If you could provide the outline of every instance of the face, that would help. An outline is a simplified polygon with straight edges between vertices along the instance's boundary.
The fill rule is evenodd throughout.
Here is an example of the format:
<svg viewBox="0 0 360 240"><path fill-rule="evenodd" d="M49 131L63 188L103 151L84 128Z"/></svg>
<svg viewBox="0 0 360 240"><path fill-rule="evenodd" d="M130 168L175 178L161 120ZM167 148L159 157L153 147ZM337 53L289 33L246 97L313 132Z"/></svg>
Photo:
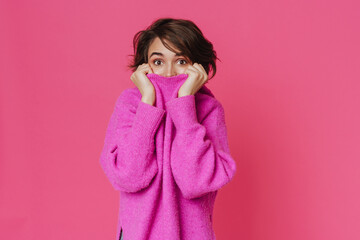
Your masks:
<svg viewBox="0 0 360 240"><path fill-rule="evenodd" d="M149 47L148 56L149 62L148 62L154 73L162 76L169 77L178 75L184 73L188 66L192 64L190 60L186 56L178 55L168 49L162 44L161 40L157 36ZM176 49L173 45L169 44L172 47Z"/></svg>

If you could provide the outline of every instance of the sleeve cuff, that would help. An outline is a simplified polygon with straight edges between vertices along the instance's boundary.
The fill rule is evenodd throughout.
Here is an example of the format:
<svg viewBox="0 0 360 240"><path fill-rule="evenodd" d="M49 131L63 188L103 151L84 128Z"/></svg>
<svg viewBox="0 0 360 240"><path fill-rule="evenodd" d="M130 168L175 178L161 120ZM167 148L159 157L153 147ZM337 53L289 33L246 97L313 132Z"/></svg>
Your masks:
<svg viewBox="0 0 360 240"><path fill-rule="evenodd" d="M165 112L165 110L154 106L143 102L140 100L136 110L136 116L135 114L134 124L136 124L137 130L141 131L144 133L149 133L150 135L156 130L160 123Z"/></svg>
<svg viewBox="0 0 360 240"><path fill-rule="evenodd" d="M166 107L166 109L174 123L176 128L182 128L180 129L189 128L193 125L198 123L197 115L196 112L195 95L191 94L192 95L188 95L172 99L165 103Z"/></svg>

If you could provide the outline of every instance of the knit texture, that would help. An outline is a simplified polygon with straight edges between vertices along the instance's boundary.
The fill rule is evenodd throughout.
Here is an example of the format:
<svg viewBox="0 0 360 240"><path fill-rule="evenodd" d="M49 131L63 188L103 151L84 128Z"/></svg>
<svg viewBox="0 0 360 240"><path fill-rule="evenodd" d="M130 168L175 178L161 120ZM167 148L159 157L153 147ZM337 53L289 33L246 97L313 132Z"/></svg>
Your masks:
<svg viewBox="0 0 360 240"><path fill-rule="evenodd" d="M187 78L187 73L171 77L166 77L151 73L146 75L154 86L156 93L156 100L154 106L141 101L141 93L136 87L123 90L117 100L106 131L104 144L100 159L101 166L111 184L120 194L120 204L116 238L118 240L122 228L124 240L215 240L212 217L215 200L218 190L232 179L236 171L236 164L230 153L225 122L224 108L205 85L194 95L177 97L178 91Z"/></svg>

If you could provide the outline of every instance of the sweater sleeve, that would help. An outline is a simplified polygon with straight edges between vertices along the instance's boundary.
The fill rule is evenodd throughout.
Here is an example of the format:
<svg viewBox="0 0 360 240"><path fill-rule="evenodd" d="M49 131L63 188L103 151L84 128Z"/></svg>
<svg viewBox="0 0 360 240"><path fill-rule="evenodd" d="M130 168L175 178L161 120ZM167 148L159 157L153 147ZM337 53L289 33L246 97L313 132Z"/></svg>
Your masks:
<svg viewBox="0 0 360 240"><path fill-rule="evenodd" d="M113 187L117 190L129 192L137 192L148 186L153 178L158 172L158 168L156 158L154 138L156 132L164 115L165 110L143 102L134 98L133 94L128 89L123 91L117 100L106 131L104 143L100 158L100 163L103 170ZM138 104L133 104L138 100Z"/></svg>
<svg viewBox="0 0 360 240"><path fill-rule="evenodd" d="M225 123L225 119L224 110L220 102L208 113L202 123L198 123L195 101L195 95L188 95L170 100L166 104L167 110L175 125L176 131L171 150L171 167L174 178L182 193L186 199L191 199L199 197L207 193L218 190L232 179L236 171L236 164L230 153L227 136L227 131Z"/></svg>

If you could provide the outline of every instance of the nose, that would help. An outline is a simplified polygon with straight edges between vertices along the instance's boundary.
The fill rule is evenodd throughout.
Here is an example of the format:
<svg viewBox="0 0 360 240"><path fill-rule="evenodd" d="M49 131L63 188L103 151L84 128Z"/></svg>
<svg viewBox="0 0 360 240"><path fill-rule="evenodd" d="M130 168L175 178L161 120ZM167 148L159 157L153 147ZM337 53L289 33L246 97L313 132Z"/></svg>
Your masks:
<svg viewBox="0 0 360 240"><path fill-rule="evenodd" d="M165 71L166 71L165 74L167 77L176 76L176 73L175 68L171 62L170 64L168 64Z"/></svg>

